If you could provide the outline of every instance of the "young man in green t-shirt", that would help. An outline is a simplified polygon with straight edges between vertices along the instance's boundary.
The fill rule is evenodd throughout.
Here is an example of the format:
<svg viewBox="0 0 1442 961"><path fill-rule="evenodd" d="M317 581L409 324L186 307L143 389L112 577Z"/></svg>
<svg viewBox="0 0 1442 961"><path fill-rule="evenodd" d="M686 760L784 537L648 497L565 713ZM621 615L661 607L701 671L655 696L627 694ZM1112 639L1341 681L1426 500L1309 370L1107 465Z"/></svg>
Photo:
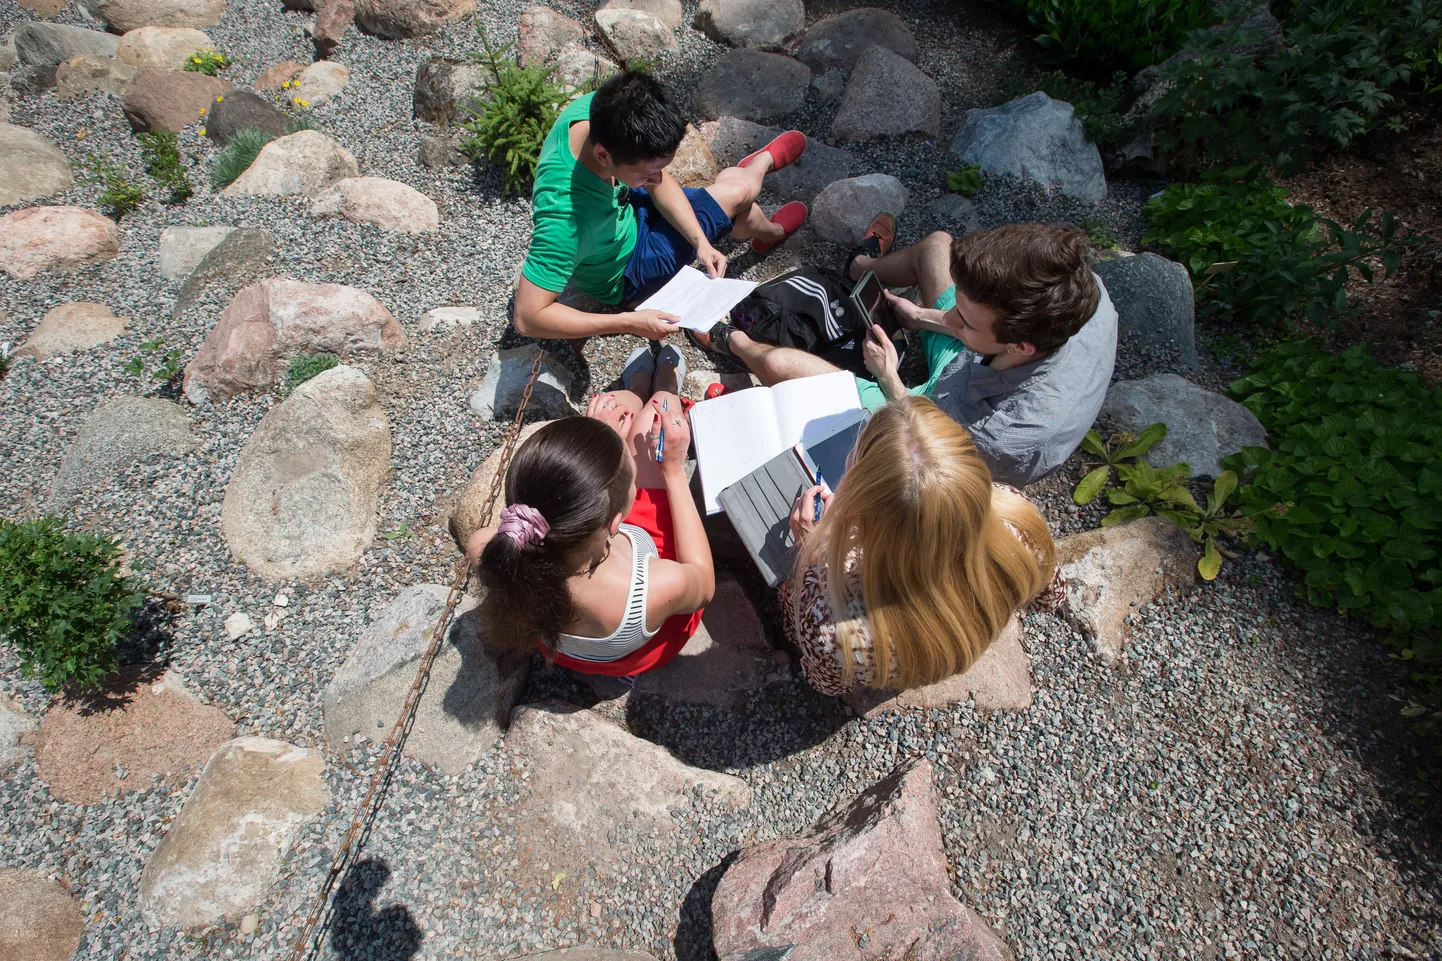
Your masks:
<svg viewBox="0 0 1442 961"><path fill-rule="evenodd" d="M546 138L539 157L533 193L533 234L515 301L514 325L519 333L540 339L579 338L602 334L629 333L656 340L675 332L677 317L653 310L605 314L582 312L557 301L567 282L602 303L634 305L654 293L682 267L698 260L712 277L724 276L728 260L712 244L726 234L751 241L758 252L770 249L800 228L808 213L803 203L790 202L768 218L756 203L764 175L792 163L805 150L805 136L792 130L720 174L709 188L683 188L665 171L684 136L686 123L657 80L647 74L627 71L567 106Z"/></svg>

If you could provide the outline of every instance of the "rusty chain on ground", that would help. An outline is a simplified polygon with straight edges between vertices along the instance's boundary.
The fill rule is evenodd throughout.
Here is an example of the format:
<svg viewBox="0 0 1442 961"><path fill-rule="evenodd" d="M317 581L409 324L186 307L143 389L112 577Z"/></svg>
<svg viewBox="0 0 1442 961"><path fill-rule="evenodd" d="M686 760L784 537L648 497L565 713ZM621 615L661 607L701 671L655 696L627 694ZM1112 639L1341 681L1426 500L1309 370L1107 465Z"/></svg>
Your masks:
<svg viewBox="0 0 1442 961"><path fill-rule="evenodd" d="M450 588L443 613L433 629L428 647L420 661L416 678L408 692L402 712L386 738L366 792L332 861L327 875L288 957L288 961L303 961L318 954L328 922L328 913L332 906L331 896L338 878L353 865L371 830L393 770L393 764L400 754L413 725L420 700L428 684L431 670L456 607L468 588L471 567L463 556ZM504 439L497 470L481 512L481 527L489 526L520 431L523 418L544 359L544 351L538 351L516 413Z"/></svg>

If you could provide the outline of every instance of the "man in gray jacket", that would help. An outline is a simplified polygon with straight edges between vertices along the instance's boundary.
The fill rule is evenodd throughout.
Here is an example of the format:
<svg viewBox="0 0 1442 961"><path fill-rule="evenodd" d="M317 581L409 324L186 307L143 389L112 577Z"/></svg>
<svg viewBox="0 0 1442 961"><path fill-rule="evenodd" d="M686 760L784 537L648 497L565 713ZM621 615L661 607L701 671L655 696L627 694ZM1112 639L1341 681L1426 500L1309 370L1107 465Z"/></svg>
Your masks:
<svg viewBox="0 0 1442 961"><path fill-rule="evenodd" d="M969 430L996 481L1020 487L1037 481L1063 463L1077 447L1099 412L1114 370L1118 316L1099 278L1091 271L1089 236L1075 227L1021 223L953 239L944 232L932 233L915 246L892 252L896 219L883 213L874 219L861 245L853 251L846 267L853 281L871 269L885 287L919 286L926 308L886 292L893 311L905 328L919 332L928 367L928 380L908 390L899 379L896 349L878 326L864 345L866 365L877 380L856 379L863 404L873 411L907 393L925 395ZM697 340L705 347L736 357L766 384L837 370L829 363L798 350L763 344L723 321Z"/></svg>

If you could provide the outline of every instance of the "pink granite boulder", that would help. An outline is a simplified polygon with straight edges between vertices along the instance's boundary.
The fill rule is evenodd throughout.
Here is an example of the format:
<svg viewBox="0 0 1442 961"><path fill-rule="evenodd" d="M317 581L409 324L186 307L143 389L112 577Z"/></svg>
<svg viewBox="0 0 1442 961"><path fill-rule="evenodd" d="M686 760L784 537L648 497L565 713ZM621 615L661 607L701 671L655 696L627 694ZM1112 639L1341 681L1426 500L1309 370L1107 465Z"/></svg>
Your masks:
<svg viewBox="0 0 1442 961"><path fill-rule="evenodd" d="M75 272L88 265L115 258L119 252L120 230L115 222L93 211L73 206L41 206L16 210L0 218L0 269L16 280L27 280L44 271Z"/></svg>

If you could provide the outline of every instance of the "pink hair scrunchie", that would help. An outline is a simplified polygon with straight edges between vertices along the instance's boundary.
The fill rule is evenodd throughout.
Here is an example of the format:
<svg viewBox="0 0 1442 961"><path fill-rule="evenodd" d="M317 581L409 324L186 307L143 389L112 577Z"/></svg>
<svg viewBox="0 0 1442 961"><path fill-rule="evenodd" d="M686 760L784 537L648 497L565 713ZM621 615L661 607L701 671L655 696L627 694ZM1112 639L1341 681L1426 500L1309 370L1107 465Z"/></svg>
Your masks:
<svg viewBox="0 0 1442 961"><path fill-rule="evenodd" d="M501 511L497 534L509 536L517 546L522 547L542 541L549 532L550 526L539 511L523 503L518 503L507 506Z"/></svg>

